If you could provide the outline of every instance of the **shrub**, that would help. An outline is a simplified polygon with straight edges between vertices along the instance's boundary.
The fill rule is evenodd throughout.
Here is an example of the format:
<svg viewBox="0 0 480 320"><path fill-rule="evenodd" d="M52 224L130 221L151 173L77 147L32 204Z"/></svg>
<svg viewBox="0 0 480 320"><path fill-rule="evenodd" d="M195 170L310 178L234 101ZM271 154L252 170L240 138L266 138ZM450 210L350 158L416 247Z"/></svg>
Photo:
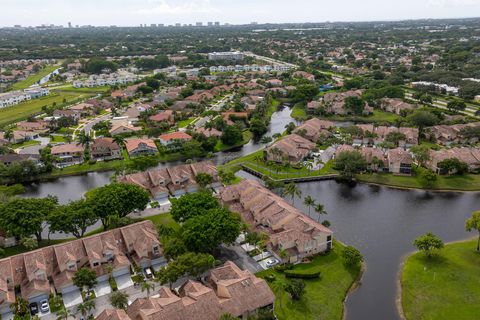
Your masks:
<svg viewBox="0 0 480 320"><path fill-rule="evenodd" d="M274 267L274 270L280 272L284 272L286 270L290 270L294 268L293 264L289 263L284 263L286 264L281 264Z"/></svg>

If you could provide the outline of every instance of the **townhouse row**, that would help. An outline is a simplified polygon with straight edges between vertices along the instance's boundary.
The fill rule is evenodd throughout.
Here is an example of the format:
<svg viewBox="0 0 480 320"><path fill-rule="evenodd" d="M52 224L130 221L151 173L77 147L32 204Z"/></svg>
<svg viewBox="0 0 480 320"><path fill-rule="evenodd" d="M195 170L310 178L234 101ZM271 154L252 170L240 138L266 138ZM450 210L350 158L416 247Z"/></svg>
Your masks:
<svg viewBox="0 0 480 320"><path fill-rule="evenodd" d="M23 91L16 91L5 93L0 93L0 108L3 108L11 106L16 105L22 102L27 101L49 95L50 91L45 88L35 88L33 89L26 89Z"/></svg>

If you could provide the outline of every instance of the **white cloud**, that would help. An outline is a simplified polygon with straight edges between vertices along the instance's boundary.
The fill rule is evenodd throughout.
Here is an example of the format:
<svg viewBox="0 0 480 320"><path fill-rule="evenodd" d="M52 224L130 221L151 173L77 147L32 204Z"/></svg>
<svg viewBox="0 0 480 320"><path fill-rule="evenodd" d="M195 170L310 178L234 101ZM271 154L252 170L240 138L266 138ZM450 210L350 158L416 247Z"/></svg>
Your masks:
<svg viewBox="0 0 480 320"><path fill-rule="evenodd" d="M428 4L429 6L438 7L460 7L478 5L479 1L480 0L428 0Z"/></svg>
<svg viewBox="0 0 480 320"><path fill-rule="evenodd" d="M212 5L210 0L200 0L180 1L180 3L172 3L172 1L162 0L149 0L148 2L153 6L149 8L145 8L134 11L135 14L148 15L153 15L164 14L175 15L198 14L209 14L218 13L221 11Z"/></svg>

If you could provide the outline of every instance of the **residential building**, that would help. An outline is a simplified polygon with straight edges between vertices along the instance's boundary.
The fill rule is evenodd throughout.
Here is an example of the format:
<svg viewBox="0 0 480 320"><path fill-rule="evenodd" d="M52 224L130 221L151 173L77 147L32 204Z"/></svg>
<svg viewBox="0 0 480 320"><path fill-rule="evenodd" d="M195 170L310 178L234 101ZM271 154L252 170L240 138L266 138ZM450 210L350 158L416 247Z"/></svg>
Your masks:
<svg viewBox="0 0 480 320"><path fill-rule="evenodd" d="M67 118L71 118L75 121L78 121L81 117L82 112L78 110L64 109L56 109L55 111L54 109L53 116L56 118L60 118L64 117Z"/></svg>
<svg viewBox="0 0 480 320"><path fill-rule="evenodd" d="M175 123L174 116L174 112L171 110L166 110L154 115L149 117L149 121L150 120L154 122L161 122L163 121L169 124L169 125L173 125Z"/></svg>
<svg viewBox="0 0 480 320"><path fill-rule="evenodd" d="M169 133L160 135L159 138L161 145L166 146L170 146L170 147L176 143L177 142L183 143L183 142L191 140L192 138L191 136L183 132L172 132L174 133Z"/></svg>
<svg viewBox="0 0 480 320"><path fill-rule="evenodd" d="M109 132L112 136L122 134L129 134L137 132L142 130L141 128L132 126L133 125L127 124L116 124L118 125L114 125L109 131Z"/></svg>
<svg viewBox="0 0 480 320"><path fill-rule="evenodd" d="M122 157L121 147L117 144L119 143L114 142L112 138L97 138L91 143L90 148L90 152L92 159L98 160L99 159L106 160L119 159L123 158Z"/></svg>
<svg viewBox="0 0 480 320"><path fill-rule="evenodd" d="M37 121L26 121L18 122L17 125L18 128L25 131L33 131L41 133L47 132L49 129L49 122L41 120Z"/></svg>
<svg viewBox="0 0 480 320"><path fill-rule="evenodd" d="M303 258L327 251L332 248L332 231L304 214L285 200L264 187L257 180L242 180L239 184L228 186L220 192L220 200L234 212L239 213L243 220L247 224L256 231L268 234L269 239L266 247L280 256L280 252L285 252L287 256L286 260L292 263L300 262Z"/></svg>
<svg viewBox="0 0 480 320"><path fill-rule="evenodd" d="M272 308L275 297L265 280L258 278L248 271L239 269L232 261L228 261L223 265L211 270L208 276L202 282L189 280L180 287L178 291L174 291L166 287L161 287L157 294L151 297L136 299L125 312L107 309L99 315L98 320L132 320L136 319L147 320L165 319L174 320L216 320L227 313L239 318L244 318L255 313L260 308Z"/></svg>
<svg viewBox="0 0 480 320"><path fill-rule="evenodd" d="M426 162L426 166L433 171L442 174L444 174L448 172L443 172L441 168L439 168L438 164L443 161L449 159L453 159L455 158L467 164L470 172L477 171L480 169L480 148L464 148L456 147L456 148L436 150L430 150L430 159Z"/></svg>
<svg viewBox="0 0 480 320"><path fill-rule="evenodd" d="M240 61L244 59L244 57L243 53L236 51L232 52L217 52L209 53L208 55L208 59L214 61L223 60Z"/></svg>
<svg viewBox="0 0 480 320"><path fill-rule="evenodd" d="M412 155L408 152L401 148L397 148L395 149L391 149L387 151L387 157L389 172L396 174L412 174L412 168L413 160Z"/></svg>
<svg viewBox="0 0 480 320"><path fill-rule="evenodd" d="M414 110L415 106L409 103L404 102L402 99L394 98L386 98L382 100L380 104L382 109L388 112L394 113L400 115L402 111L410 110Z"/></svg>
<svg viewBox="0 0 480 320"><path fill-rule="evenodd" d="M264 156L266 160L280 163L284 163L297 164L310 154L311 151L317 146L312 142L296 134L291 134L276 142L269 147L264 150Z"/></svg>
<svg viewBox="0 0 480 320"><path fill-rule="evenodd" d="M77 143L69 143L67 144L62 144L54 145L51 149L51 153L55 158L55 165L58 167L64 167L77 164L83 163L84 152L84 148L81 144Z"/></svg>
<svg viewBox="0 0 480 320"><path fill-rule="evenodd" d="M17 163L25 161L30 161L38 165L40 164L40 155L36 154L19 154L14 153L10 154L6 154L0 155L0 163L1 163L6 166L9 166L15 163Z"/></svg>
<svg viewBox="0 0 480 320"><path fill-rule="evenodd" d="M195 179L196 175L203 173L210 174L213 178L213 184L207 187L217 188L221 185L216 168L213 163L209 161L201 162L176 166L167 168L155 169L143 172L136 173L118 177L117 181L124 183L137 185L148 191L154 199L158 200L166 198L170 195L177 196L190 192L194 192L198 190L198 186Z"/></svg>
<svg viewBox="0 0 480 320"><path fill-rule="evenodd" d="M140 139L134 138L136 139L129 139L125 140L125 147L130 157L149 155L152 155L158 153L158 151L157 147L155 143L152 139Z"/></svg>
<svg viewBox="0 0 480 320"><path fill-rule="evenodd" d="M321 137L326 138L333 134L328 130L335 127L335 125L333 122L326 120L321 120L317 118L312 118L296 128L293 133L297 134L313 142L318 142Z"/></svg>

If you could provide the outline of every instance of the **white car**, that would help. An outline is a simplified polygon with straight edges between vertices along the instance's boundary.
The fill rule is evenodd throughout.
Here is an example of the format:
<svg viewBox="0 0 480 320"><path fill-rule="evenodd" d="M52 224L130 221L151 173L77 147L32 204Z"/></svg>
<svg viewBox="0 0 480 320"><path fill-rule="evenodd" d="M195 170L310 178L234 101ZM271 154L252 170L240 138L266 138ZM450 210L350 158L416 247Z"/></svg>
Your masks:
<svg viewBox="0 0 480 320"><path fill-rule="evenodd" d="M272 258L268 259L266 261L266 266L270 268L271 267L275 266L278 262L276 259Z"/></svg>
<svg viewBox="0 0 480 320"><path fill-rule="evenodd" d="M47 300L45 299L46 300L41 300L39 304L40 304L40 309L42 313L47 313L49 310L49 304Z"/></svg>

